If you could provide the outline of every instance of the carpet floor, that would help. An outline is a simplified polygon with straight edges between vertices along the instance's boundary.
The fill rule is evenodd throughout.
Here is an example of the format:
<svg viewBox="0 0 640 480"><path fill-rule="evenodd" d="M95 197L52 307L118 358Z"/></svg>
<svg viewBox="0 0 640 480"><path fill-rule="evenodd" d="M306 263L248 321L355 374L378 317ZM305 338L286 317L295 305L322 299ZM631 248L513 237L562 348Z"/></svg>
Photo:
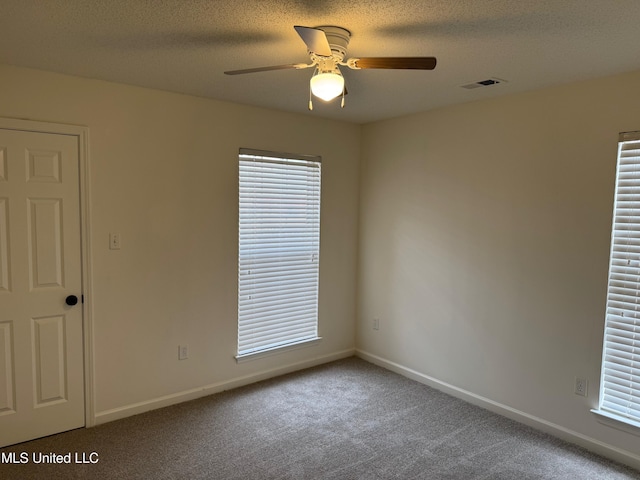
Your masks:
<svg viewBox="0 0 640 480"><path fill-rule="evenodd" d="M13 451L17 460L28 458L28 464L0 463L0 479L260 479L504 479L515 480L538 479L640 479L639 472L435 390L354 357L87 429L80 429L0 449L4 459ZM33 463L51 453L72 455L72 464ZM74 463L76 459L98 463Z"/></svg>

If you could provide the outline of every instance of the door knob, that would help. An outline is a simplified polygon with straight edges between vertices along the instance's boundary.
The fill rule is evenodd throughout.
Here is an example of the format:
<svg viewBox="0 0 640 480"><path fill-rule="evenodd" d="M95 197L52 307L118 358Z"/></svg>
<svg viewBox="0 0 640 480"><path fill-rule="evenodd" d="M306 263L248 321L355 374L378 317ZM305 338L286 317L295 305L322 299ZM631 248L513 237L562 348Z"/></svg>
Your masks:
<svg viewBox="0 0 640 480"><path fill-rule="evenodd" d="M65 302L67 305L72 306L76 305L78 302L78 297L74 295L70 295L66 297Z"/></svg>

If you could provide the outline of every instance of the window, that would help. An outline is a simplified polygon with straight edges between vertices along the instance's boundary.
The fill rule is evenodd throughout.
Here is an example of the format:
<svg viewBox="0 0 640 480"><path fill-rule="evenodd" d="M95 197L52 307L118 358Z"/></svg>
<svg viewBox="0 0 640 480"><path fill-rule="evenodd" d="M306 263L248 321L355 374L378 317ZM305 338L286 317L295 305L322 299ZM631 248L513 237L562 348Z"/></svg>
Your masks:
<svg viewBox="0 0 640 480"><path fill-rule="evenodd" d="M240 149L239 159L239 254L238 277L238 359L273 350L318 340L318 303L321 158Z"/></svg>
<svg viewBox="0 0 640 480"><path fill-rule="evenodd" d="M621 134L618 149L618 160L607 299L600 399L598 413L640 428L640 132Z"/></svg>

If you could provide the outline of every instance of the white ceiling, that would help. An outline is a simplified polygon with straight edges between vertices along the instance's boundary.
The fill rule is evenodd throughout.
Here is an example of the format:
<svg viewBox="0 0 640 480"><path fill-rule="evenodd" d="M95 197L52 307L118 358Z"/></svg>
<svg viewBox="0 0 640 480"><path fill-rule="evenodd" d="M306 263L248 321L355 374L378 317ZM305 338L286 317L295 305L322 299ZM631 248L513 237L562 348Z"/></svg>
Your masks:
<svg viewBox="0 0 640 480"><path fill-rule="evenodd" d="M639 69L640 1L636 0L315 0L0 0L0 63L34 68L342 120L364 123L452 104ZM224 75L222 71L272 65L308 62L306 48L292 26L340 25L353 33L346 57L389 56L437 56L438 64L434 71L377 70L344 71L349 93L343 110L337 100L328 104L315 100L313 113L308 111L308 82L313 70L281 70L235 76ZM491 77L506 79L508 83L470 90L460 86Z"/></svg>

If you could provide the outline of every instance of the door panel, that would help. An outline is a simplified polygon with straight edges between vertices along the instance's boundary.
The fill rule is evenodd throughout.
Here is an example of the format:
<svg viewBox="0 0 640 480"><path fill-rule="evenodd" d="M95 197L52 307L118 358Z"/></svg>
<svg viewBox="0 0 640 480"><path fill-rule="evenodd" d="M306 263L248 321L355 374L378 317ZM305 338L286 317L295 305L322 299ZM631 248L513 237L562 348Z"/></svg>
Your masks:
<svg viewBox="0 0 640 480"><path fill-rule="evenodd" d="M32 319L32 360L34 367L34 375L35 407L41 407L48 404L61 402L67 400L64 336L65 316L53 316L41 318Z"/></svg>
<svg viewBox="0 0 640 480"><path fill-rule="evenodd" d="M0 198L0 293L4 293L10 291L10 286L9 282L10 278L9 268L8 241L8 198ZM2 182L3 178L0 178L0 182Z"/></svg>
<svg viewBox="0 0 640 480"><path fill-rule="evenodd" d="M15 412L15 402L14 393L15 389L14 378L13 346L12 337L12 326L11 322L4 322L0 324L0 416Z"/></svg>
<svg viewBox="0 0 640 480"><path fill-rule="evenodd" d="M45 198L28 198L28 234L27 238L30 270L30 283L32 291L40 288L55 287L64 287L63 278L62 250L61 207L61 198L55 198L49 199Z"/></svg>
<svg viewBox="0 0 640 480"><path fill-rule="evenodd" d="M78 150L78 139L74 136L0 129L0 447L84 426L84 397L83 328L81 304L71 307L65 304L65 296L82 294Z"/></svg>

